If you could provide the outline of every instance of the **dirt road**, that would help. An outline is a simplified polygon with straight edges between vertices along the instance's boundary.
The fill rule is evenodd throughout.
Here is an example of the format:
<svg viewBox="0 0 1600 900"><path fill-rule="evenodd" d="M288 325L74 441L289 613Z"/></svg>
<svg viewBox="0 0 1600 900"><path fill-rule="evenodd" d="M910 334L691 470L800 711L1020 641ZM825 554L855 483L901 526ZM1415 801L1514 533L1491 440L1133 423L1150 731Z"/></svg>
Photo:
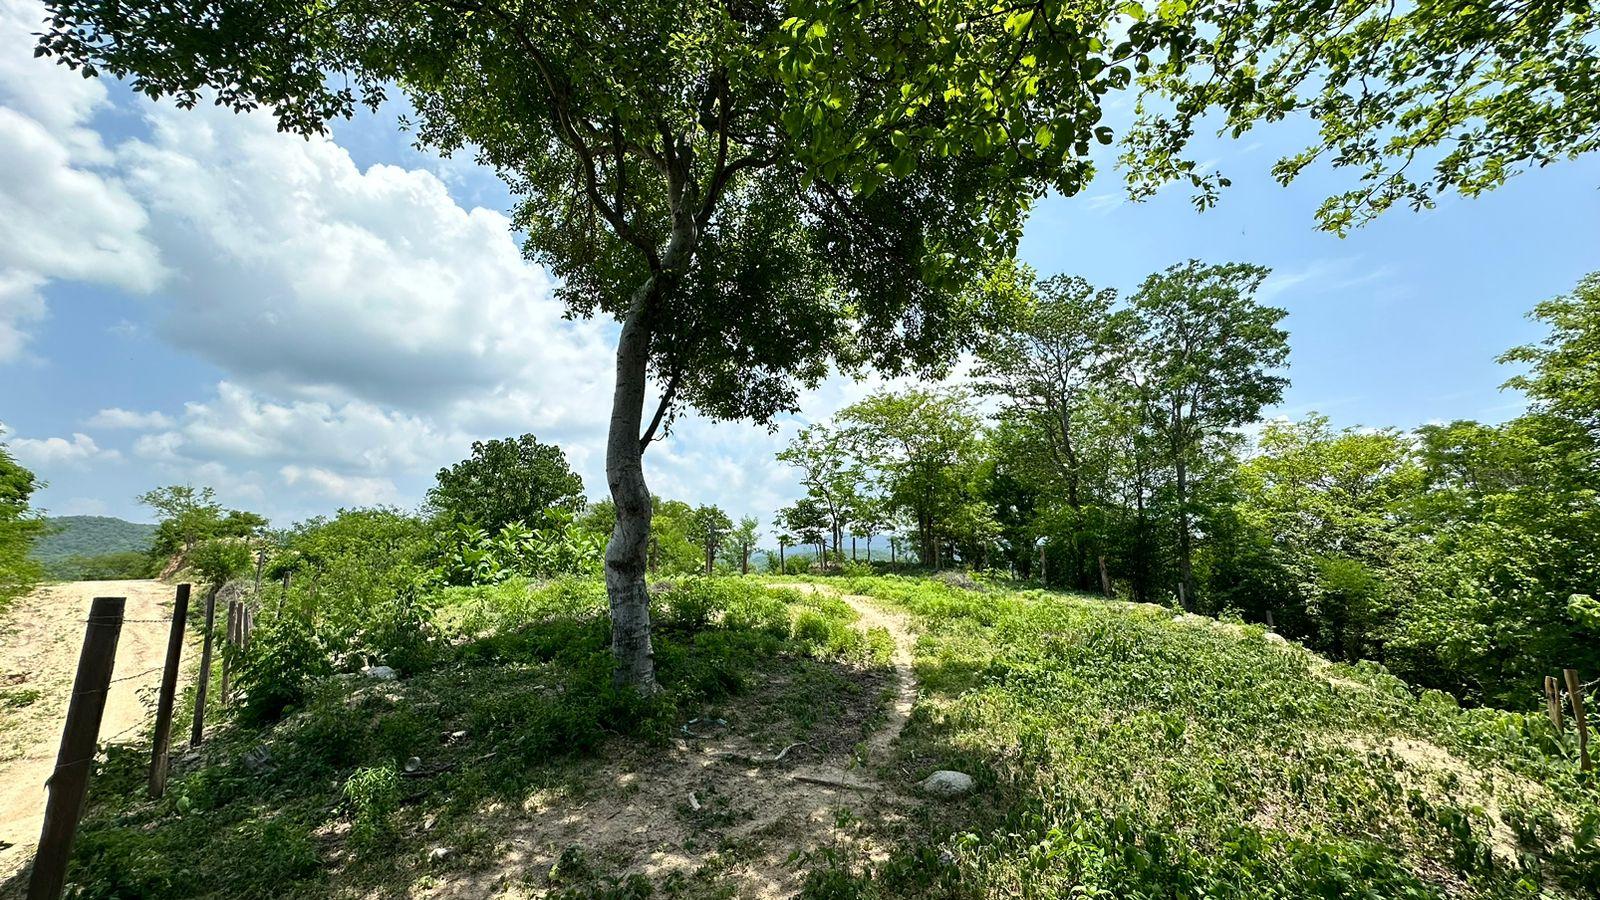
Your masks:
<svg viewBox="0 0 1600 900"><path fill-rule="evenodd" d="M172 607L174 588L156 581L73 582L44 587L15 602L0 622L0 883L28 863L42 823L45 783L55 763L65 713L92 598L100 596L126 596L125 620L118 644L112 683L100 731L101 740L134 740L149 715L159 683Z"/></svg>

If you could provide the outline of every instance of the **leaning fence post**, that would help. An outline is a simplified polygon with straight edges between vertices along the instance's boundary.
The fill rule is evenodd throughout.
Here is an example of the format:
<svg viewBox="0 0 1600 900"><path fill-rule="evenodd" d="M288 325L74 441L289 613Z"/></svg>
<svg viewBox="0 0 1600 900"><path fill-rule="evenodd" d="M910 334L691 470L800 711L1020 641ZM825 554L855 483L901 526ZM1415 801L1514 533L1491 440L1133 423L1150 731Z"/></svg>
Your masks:
<svg viewBox="0 0 1600 900"><path fill-rule="evenodd" d="M66 868L85 801L89 779L113 669L126 600L118 596L93 598L64 726L55 769L47 781L48 799L28 891L28 900L58 900L64 887Z"/></svg>
<svg viewBox="0 0 1600 900"><path fill-rule="evenodd" d="M220 586L213 586L208 594L206 604L206 618L201 660L196 691L194 716L190 742L191 747L199 746L203 740L206 702L210 678L213 642L216 598Z"/></svg>
<svg viewBox="0 0 1600 900"><path fill-rule="evenodd" d="M1579 742L1580 760L1581 771L1590 771L1592 766L1588 748L1588 738L1586 716L1583 698L1583 687L1579 680L1577 669L1565 668L1563 672L1566 682Z"/></svg>
<svg viewBox="0 0 1600 900"><path fill-rule="evenodd" d="M168 644L157 706L148 792L153 800L163 796L168 772L170 737L175 694L191 587L187 582L177 586Z"/></svg>

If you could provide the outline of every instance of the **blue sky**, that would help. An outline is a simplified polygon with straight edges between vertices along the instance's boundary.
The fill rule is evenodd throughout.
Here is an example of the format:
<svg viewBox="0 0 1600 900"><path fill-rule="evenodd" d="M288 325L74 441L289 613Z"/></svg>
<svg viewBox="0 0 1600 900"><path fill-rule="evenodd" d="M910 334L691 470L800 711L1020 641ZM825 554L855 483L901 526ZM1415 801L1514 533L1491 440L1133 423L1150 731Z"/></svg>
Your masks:
<svg viewBox="0 0 1600 900"><path fill-rule="evenodd" d="M268 120L207 109L183 112L133 96L115 83L84 80L30 57L28 35L40 15L35 0L0 0L0 416L13 452L51 483L37 500L50 511L148 518L133 497L159 483L213 484L226 503L264 511L280 524L345 505L418 503L437 468L464 456L471 440L531 431L565 447L593 497L603 491L601 449L609 395L613 325L562 321L544 273L522 260L505 217L510 199L495 178L466 159L444 160L412 149L390 110L337 126L331 142L280 136ZM1339 425L1404 426L1457 418L1505 419L1521 408L1494 356L1541 333L1524 312L1600 266L1600 159L1589 158L1522 175L1484 199L1445 198L1435 211L1395 210L1344 240L1315 230L1314 209L1348 177L1319 170L1286 189L1265 176L1271 161L1305 135L1294 124L1198 149L1234 180L1218 208L1199 215L1179 187L1139 205L1122 201L1116 174L1108 171L1078 197L1043 200L1028 225L1021 256L1046 275L1066 271L1127 292L1147 274L1187 258L1258 263L1274 269L1262 297L1289 310L1292 385L1275 416L1324 411ZM800 422L822 419L875 387L836 379L804 398L803 412L777 431L689 418L645 459L656 491L762 518L797 494L792 474L772 458Z"/></svg>

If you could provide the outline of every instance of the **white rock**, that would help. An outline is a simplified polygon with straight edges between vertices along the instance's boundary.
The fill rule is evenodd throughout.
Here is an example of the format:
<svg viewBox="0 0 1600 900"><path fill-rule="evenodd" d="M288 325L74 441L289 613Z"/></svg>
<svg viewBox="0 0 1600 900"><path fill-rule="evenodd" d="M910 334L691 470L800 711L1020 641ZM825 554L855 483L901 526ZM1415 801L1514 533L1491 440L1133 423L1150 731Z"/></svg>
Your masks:
<svg viewBox="0 0 1600 900"><path fill-rule="evenodd" d="M973 787L973 779L967 774L949 770L941 770L933 773L919 784L919 788L926 793L940 797L956 797L970 792Z"/></svg>
<svg viewBox="0 0 1600 900"><path fill-rule="evenodd" d="M448 858L450 854L450 849L440 846L431 849L428 855L429 862L441 862Z"/></svg>
<svg viewBox="0 0 1600 900"><path fill-rule="evenodd" d="M396 680L398 676L396 671L392 667L379 665L381 666L369 666L362 670L362 674L369 678L381 681L391 681Z"/></svg>

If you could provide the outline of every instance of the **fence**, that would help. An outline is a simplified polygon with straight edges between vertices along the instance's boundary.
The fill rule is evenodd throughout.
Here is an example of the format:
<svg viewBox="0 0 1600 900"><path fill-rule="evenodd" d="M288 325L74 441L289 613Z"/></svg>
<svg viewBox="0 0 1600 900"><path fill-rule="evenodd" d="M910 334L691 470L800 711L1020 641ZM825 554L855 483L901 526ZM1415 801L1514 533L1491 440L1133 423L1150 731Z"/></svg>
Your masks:
<svg viewBox="0 0 1600 900"><path fill-rule="evenodd" d="M67 866L86 799L110 685L161 671L153 731L148 790L151 799L159 799L164 793L170 768L170 739L191 590L187 583L177 585L171 619L127 619L125 597L96 597L91 604L55 766L45 785L48 791L43 824L29 882L28 900L58 900L64 887ZM124 625L167 624L168 640L163 665L114 677L117 647ZM198 746L203 739L207 688L210 680L217 587L207 595L206 622L190 746ZM229 604L228 646L242 650L247 647L255 613L247 602L233 599ZM223 703L229 702L234 651L223 653L224 670ZM105 739L109 742L145 724L142 718L124 730Z"/></svg>

